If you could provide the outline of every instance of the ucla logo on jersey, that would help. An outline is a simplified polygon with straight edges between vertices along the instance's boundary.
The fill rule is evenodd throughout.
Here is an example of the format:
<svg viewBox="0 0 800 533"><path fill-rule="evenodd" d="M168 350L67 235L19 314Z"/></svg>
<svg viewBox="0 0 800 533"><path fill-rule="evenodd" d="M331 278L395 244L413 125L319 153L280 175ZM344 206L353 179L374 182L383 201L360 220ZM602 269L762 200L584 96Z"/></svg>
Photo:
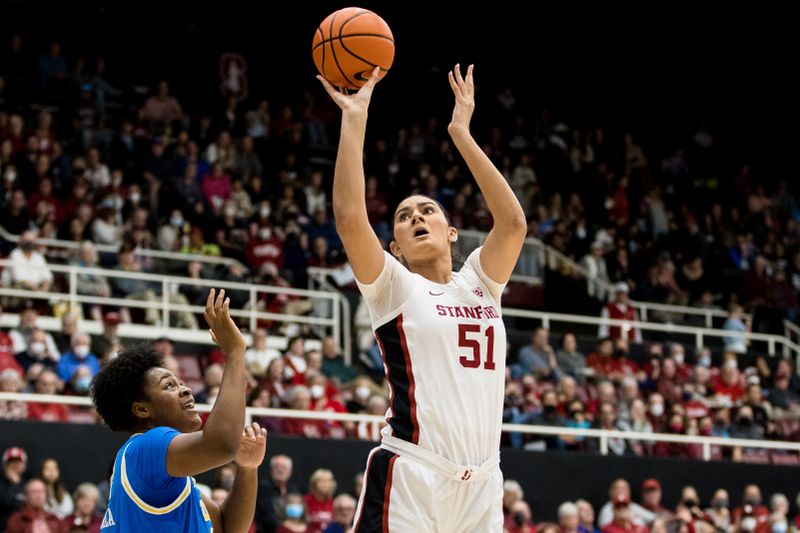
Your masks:
<svg viewBox="0 0 800 533"><path fill-rule="evenodd" d="M473 294L474 294L481 298L485 295L480 287L476 287L472 289Z"/></svg>
<svg viewBox="0 0 800 533"><path fill-rule="evenodd" d="M108 508L104 516L100 529L111 527L116 525L110 508Z"/></svg>

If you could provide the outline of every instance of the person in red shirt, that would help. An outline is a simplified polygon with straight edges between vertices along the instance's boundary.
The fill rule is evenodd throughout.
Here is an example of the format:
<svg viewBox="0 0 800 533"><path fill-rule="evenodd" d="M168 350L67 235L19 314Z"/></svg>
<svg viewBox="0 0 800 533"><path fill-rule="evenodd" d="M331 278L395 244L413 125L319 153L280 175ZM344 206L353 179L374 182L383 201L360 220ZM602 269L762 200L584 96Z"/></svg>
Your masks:
<svg viewBox="0 0 800 533"><path fill-rule="evenodd" d="M308 438L319 438L327 436L328 432L327 424L324 420L290 418L285 418L283 424L283 432L288 435L293 435L302 436ZM288 391L288 407L291 409L308 411L311 410L311 395L308 387L304 385L295 385Z"/></svg>
<svg viewBox="0 0 800 533"><path fill-rule="evenodd" d="M284 256L284 244L280 237L275 233L269 225L264 225L259 227L256 233L249 239L246 249L246 258L249 267L256 271L260 271L262 265L267 262L272 263L279 269L283 268Z"/></svg>
<svg viewBox="0 0 800 533"><path fill-rule="evenodd" d="M607 367L609 365L614 349L613 341L609 338L600 338L597 342L596 351L589 354L587 358L587 366L591 368L595 373L596 375L605 376L608 374Z"/></svg>
<svg viewBox="0 0 800 533"><path fill-rule="evenodd" d="M727 397L731 403L737 402L744 397L745 391L742 382L740 373L737 367L736 362L731 359L725 362L718 379L714 380L713 390L716 397Z"/></svg>
<svg viewBox="0 0 800 533"><path fill-rule="evenodd" d="M744 488L742 500L743 505L734 509L732 517L732 522L736 531L747 531L755 533L771 533L770 516L769 508L762 504L762 496L759 486L751 483Z"/></svg>
<svg viewBox="0 0 800 533"><path fill-rule="evenodd" d="M305 495L304 499L307 510L307 533L321 533L333 521L333 496L335 493L337 484L332 472L326 469L317 469L312 474L309 480L309 493Z"/></svg>
<svg viewBox="0 0 800 533"><path fill-rule="evenodd" d="M102 518L96 514L96 509L98 501L100 497L100 493L96 486L90 483L81 483L75 490L73 497L75 504L74 512L63 519L62 523L64 527L64 531L87 531L87 533L99 533L102 522Z"/></svg>
<svg viewBox="0 0 800 533"><path fill-rule="evenodd" d="M619 493L612 498L613 510L613 518L612 522L608 524L601 529L602 533L647 533L647 528L633 522L630 507L630 497L624 493Z"/></svg>
<svg viewBox="0 0 800 533"><path fill-rule="evenodd" d="M22 509L11 515L6 525L6 533L13 533L42 532L58 533L62 531L62 526L59 518L43 509L47 498L45 483L39 479L35 478L28 481L25 487L25 504Z"/></svg>
<svg viewBox="0 0 800 533"><path fill-rule="evenodd" d="M669 518L672 516L672 512L661 504L662 498L662 490L660 482L657 479L649 478L642 483L642 500L641 504L644 508L653 513L658 517Z"/></svg>
<svg viewBox="0 0 800 533"><path fill-rule="evenodd" d="M619 320L623 320L629 322L622 325L609 325L604 323L600 325L598 333L598 338L609 337L613 339L625 338L631 342L642 343L641 329L629 323L639 321L638 313L635 308L631 306L628 297L629 288L626 282L620 282L614 285L614 300L606 304L601 311L601 318Z"/></svg>
<svg viewBox="0 0 800 533"><path fill-rule="evenodd" d="M52 403L30 403L28 411L29 419L33 420L51 422L66 422L68 419L68 410L64 404ZM56 373L49 369L44 369L37 378L35 388L36 394L47 394L49 395L58 394L61 387L61 382Z"/></svg>

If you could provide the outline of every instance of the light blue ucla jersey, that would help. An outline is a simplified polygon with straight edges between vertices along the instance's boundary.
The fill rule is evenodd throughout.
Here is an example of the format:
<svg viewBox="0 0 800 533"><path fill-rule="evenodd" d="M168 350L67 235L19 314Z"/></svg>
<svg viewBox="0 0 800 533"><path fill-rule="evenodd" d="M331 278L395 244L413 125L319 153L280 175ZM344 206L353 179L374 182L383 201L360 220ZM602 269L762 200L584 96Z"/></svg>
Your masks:
<svg viewBox="0 0 800 533"><path fill-rule="evenodd" d="M171 441L179 432L169 427L156 427L144 433L131 436L117 454L112 475L108 507L101 528L109 532L137 532L178 531L188 533L213 533L212 521L192 477L173 477L168 474L166 466L167 449Z"/></svg>

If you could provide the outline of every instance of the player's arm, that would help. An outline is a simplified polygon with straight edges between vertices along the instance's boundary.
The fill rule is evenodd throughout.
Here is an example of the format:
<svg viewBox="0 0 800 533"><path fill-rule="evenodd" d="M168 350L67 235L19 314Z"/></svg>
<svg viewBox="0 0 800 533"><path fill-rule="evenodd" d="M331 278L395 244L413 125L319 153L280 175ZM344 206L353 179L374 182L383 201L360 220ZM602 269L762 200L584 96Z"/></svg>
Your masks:
<svg viewBox="0 0 800 533"><path fill-rule="evenodd" d="M245 402L246 378L244 356L246 342L230 315L229 306L230 302L222 289L216 297L213 288L209 294L205 310L205 317L210 327L212 339L225 352L227 359L217 399L202 430L178 435L171 441L167 453L167 472L172 476L178 477L195 475L227 463L233 459L239 448L241 433L245 423Z"/></svg>
<svg viewBox="0 0 800 533"><path fill-rule="evenodd" d="M494 220L494 224L485 241L481 253L481 266L486 275L496 282L501 283L507 282L517 261L527 230L527 225L525 215L514 193L502 175L470 134L469 125L475 105L474 96L473 65L468 66L466 77L462 78L460 66L456 65L455 69L448 74L449 82L455 96L455 103L452 118L447 130L474 177L486 201Z"/></svg>
<svg viewBox="0 0 800 533"><path fill-rule="evenodd" d="M220 508L221 515L222 529L225 533L235 533L248 531L254 519L256 500L258 489L258 469L264 458L267 440L266 429L261 428L257 422L246 427L241 437L241 444L234 460L237 466L237 471L233 486L230 493Z"/></svg>
<svg viewBox="0 0 800 533"><path fill-rule="evenodd" d="M342 111L341 133L334 173L332 201L337 231L343 243L347 256L356 278L361 282L367 284L372 283L382 271L384 263L384 256L381 245L368 220L365 197L365 177L363 165L363 154L369 102L375 85L379 78L379 68L376 67L367 83L352 95L340 92L321 76L317 76L327 92Z"/></svg>

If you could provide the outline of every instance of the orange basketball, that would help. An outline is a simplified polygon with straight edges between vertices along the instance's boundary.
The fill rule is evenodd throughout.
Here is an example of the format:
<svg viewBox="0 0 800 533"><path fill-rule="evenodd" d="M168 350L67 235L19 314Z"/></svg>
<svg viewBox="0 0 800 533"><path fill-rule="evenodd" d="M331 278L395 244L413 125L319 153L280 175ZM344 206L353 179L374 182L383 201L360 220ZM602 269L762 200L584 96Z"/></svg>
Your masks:
<svg viewBox="0 0 800 533"><path fill-rule="evenodd" d="M312 46L313 59L320 74L335 86L353 89L361 87L368 79L373 69L377 66L381 69L381 77L387 73L394 59L394 39L388 24L378 15L368 10L355 7L349 7L337 11L326 17L316 30Z"/></svg>

